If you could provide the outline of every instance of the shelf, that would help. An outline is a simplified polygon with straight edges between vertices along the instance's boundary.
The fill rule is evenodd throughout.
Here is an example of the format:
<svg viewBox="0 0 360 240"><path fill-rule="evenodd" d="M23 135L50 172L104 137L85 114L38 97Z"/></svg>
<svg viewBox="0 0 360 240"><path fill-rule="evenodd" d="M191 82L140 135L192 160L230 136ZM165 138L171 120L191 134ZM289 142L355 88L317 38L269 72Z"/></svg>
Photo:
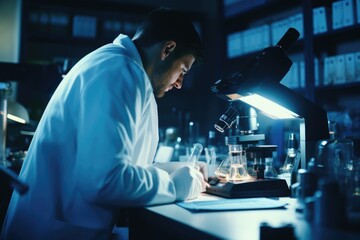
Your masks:
<svg viewBox="0 0 360 240"><path fill-rule="evenodd" d="M354 82L352 83L348 83L333 85L329 86L325 86L317 87L315 90L317 95L328 95L328 97L332 97L335 95L344 95L344 93L348 95L353 94L358 94L360 91L360 82Z"/></svg>
<svg viewBox="0 0 360 240"><path fill-rule="evenodd" d="M43 43L48 43L50 42L55 44L78 45L84 46L85 45L93 46L96 45L108 43L113 41L114 40L110 38L108 39L88 38L76 37L70 38L66 37L62 37L44 36L31 36L28 38L28 42L32 42L34 43L36 42L40 44ZM114 38L116 37L115 35Z"/></svg>
<svg viewBox="0 0 360 240"><path fill-rule="evenodd" d="M360 40L359 29L360 31L360 24L355 24L355 25L335 30L329 30L328 32L316 35L315 34L313 38L314 40L314 49L316 53L319 53L325 51L329 51L330 49L330 55L335 54L336 50L336 46L340 44L355 42L359 42ZM354 51L360 51L360 44L359 47Z"/></svg>
<svg viewBox="0 0 360 240"><path fill-rule="evenodd" d="M230 22L235 21L240 19L245 22L252 21L256 19L264 18L274 13L268 9L276 9L276 12L280 12L293 8L297 7L301 5L301 1L297 0L290 1L286 0L245 0L237 3L231 6L231 13L226 14L226 8L224 8L224 18L226 22ZM239 9L239 11L234 11L234 9Z"/></svg>
<svg viewBox="0 0 360 240"><path fill-rule="evenodd" d="M117 1L105 0L101 1L91 0L82 1L74 0L54 0L50 1L46 0L32 0L28 1L28 6L27 7L35 9L43 9L47 11L50 10L64 10L72 12L81 11L86 12L92 11L95 13L99 13L99 11L107 13L115 12L122 13L127 13L129 14L134 13L138 13L142 15L148 13L151 9L150 7L146 7L142 5L140 6L133 4L121 2L117 3Z"/></svg>
<svg viewBox="0 0 360 240"><path fill-rule="evenodd" d="M257 54L260 50L256 52L247 53L240 47L236 48L237 38L240 38L239 42L246 38L241 33L247 33L247 29L255 29L259 26L266 24L270 26L278 26L271 23L280 22L285 19L289 20L296 14L302 14L303 28L303 38L297 40L287 54L294 63L300 61L302 67L299 69L301 77L298 79L305 80L305 88L299 88L291 89L296 92L317 103L325 109L331 111L331 118L335 118L333 109L339 109L339 117L343 113L360 113L360 82L354 82L342 84L323 86L325 76L330 82L343 80L341 76L348 76L353 74L353 68L346 66L350 73L349 74L339 70L344 69L336 65L326 65L330 69L336 69L335 73L326 71L325 67L325 61L329 62L331 57L337 63L348 64L349 57L354 53L355 60L357 59L356 55L360 50L360 34L359 36L360 25L357 21L357 16L355 8L358 1L353 1L354 19L354 25L339 28L334 30L332 24L333 4L336 0L326 1L317 0L311 1L306 0L298 1L263 1L262 5L224 18L224 49L227 49L227 36L231 34L230 43L233 58L228 58L225 52L224 57L223 72L225 76L229 75L234 72L244 64L249 59ZM320 30L324 31L323 27L313 25L314 16L319 16L319 11L313 10L320 7L325 7L325 18L327 31L322 33L313 33ZM359 125L359 114L349 114L353 121ZM356 128L355 134L360 137L360 129ZM270 42L273 42L273 36L270 28ZM251 30L250 35L247 39L252 39ZM293 80L295 75L290 75ZM343 132L344 135L350 132ZM340 59L344 59L342 63Z"/></svg>
<svg viewBox="0 0 360 240"><path fill-rule="evenodd" d="M79 58L83 56L83 49L88 50L92 50L100 46L113 41L119 33L131 35L135 33L137 27L145 14L150 11L150 7L137 7L136 5L127 3L117 3L110 1L102 1L100 5L98 1L91 0L87 1L54 0L50 2L41 0L32 0L30 1L25 1L22 7L22 35L20 57L20 62L25 62L30 59L35 59L39 56L42 62L41 56L44 52L51 51L55 58L63 56L64 51L58 51L58 55L54 53L55 49L47 49L46 46L58 46L60 50L65 46L72 50L69 57ZM39 53L31 49L34 45L37 48ZM79 56L73 56L78 52ZM43 44L43 48L38 48Z"/></svg>

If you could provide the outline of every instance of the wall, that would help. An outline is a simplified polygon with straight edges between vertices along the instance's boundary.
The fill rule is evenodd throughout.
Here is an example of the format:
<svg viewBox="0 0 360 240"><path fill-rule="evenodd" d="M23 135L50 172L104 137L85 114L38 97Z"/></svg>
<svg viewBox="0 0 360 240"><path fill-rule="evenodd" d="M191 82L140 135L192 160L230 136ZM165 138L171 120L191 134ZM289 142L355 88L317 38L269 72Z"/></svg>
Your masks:
<svg viewBox="0 0 360 240"><path fill-rule="evenodd" d="M15 63L19 61L19 56L20 32L20 28L21 0L0 0L0 30L1 34L0 43L0 61L7 62L11 62Z"/></svg>

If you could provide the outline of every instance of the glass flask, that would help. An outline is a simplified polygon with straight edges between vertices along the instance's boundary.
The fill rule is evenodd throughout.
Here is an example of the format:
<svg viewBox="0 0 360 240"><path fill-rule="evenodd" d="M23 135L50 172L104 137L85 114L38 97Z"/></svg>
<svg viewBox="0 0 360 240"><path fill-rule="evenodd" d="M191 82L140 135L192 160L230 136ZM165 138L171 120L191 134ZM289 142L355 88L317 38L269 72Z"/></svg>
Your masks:
<svg viewBox="0 0 360 240"><path fill-rule="evenodd" d="M296 161L296 159L300 157L300 153L299 153L297 140L294 134L292 133L290 133L288 141L288 145L286 158L283 166L281 169L283 173L291 173L294 167L294 165Z"/></svg>
<svg viewBox="0 0 360 240"><path fill-rule="evenodd" d="M294 133L290 133L288 139L286 157L283 165L280 169L280 173L279 177L282 179L285 179L289 187L290 186L296 182L296 177L294 173L293 173L295 165L295 164L300 162L300 152L298 148L298 142Z"/></svg>
<svg viewBox="0 0 360 240"><path fill-rule="evenodd" d="M229 149L229 153L226 159L223 160L220 164L215 173L219 178L226 178L227 181L231 181L232 182L246 180L251 178L247 171L247 164L245 152L243 149L242 145L237 144L235 145L228 145Z"/></svg>
<svg viewBox="0 0 360 240"><path fill-rule="evenodd" d="M265 164L264 177L267 178L278 178L278 175L273 165L273 158L266 158L265 160Z"/></svg>

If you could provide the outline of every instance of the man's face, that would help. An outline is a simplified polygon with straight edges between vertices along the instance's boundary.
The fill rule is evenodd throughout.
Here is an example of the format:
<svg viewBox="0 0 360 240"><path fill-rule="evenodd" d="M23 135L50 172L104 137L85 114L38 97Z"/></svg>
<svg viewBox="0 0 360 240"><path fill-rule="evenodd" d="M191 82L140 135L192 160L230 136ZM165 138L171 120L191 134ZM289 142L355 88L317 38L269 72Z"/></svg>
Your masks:
<svg viewBox="0 0 360 240"><path fill-rule="evenodd" d="M160 98L164 96L166 92L170 90L175 87L175 88L180 89L182 86L184 75L189 72L190 69L195 60L194 56L190 54L181 56L180 58L175 58L173 54L161 61L157 62L154 68L153 74L150 78L153 86L155 97Z"/></svg>

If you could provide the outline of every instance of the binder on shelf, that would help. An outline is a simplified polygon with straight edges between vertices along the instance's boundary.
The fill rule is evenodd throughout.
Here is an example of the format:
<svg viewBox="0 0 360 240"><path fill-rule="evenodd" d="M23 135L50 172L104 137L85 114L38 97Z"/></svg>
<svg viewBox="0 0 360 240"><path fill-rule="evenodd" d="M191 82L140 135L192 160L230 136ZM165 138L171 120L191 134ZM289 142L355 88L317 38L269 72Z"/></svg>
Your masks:
<svg viewBox="0 0 360 240"><path fill-rule="evenodd" d="M29 32L30 34L35 36L40 35L45 35L48 33L49 17L47 12L45 12L31 11L29 14L29 22L28 20L29 28Z"/></svg>
<svg viewBox="0 0 360 240"><path fill-rule="evenodd" d="M50 16L50 34L53 36L67 36L68 34L69 22L69 17L67 14L57 13L51 13Z"/></svg>
<svg viewBox="0 0 360 240"><path fill-rule="evenodd" d="M246 29L248 30L243 31L243 47L244 53L251 52L252 50L252 44L251 40L252 36L251 37L252 33L250 29Z"/></svg>
<svg viewBox="0 0 360 240"><path fill-rule="evenodd" d="M354 82L355 80L355 53L347 53L349 54L345 54L345 79L347 83Z"/></svg>
<svg viewBox="0 0 360 240"><path fill-rule="evenodd" d="M281 32L281 23L282 25L281 21L276 21L271 23L271 45L275 45L279 40L282 35Z"/></svg>
<svg viewBox="0 0 360 240"><path fill-rule="evenodd" d="M356 0L356 11L357 15L356 13L357 17L357 23L360 23L360 0Z"/></svg>
<svg viewBox="0 0 360 240"><path fill-rule="evenodd" d="M330 58L328 57L324 57L323 64L323 78L322 85L325 86L329 85L330 81L329 72L329 64Z"/></svg>
<svg viewBox="0 0 360 240"><path fill-rule="evenodd" d="M343 3L343 26L350 26L354 24L354 18L353 1L351 0L344 0Z"/></svg>
<svg viewBox="0 0 360 240"><path fill-rule="evenodd" d="M332 3L332 20L333 28L334 30L343 27L343 1L337 1Z"/></svg>
<svg viewBox="0 0 360 240"><path fill-rule="evenodd" d="M342 54L336 56L336 75L334 84L344 84L346 82L345 79L345 56Z"/></svg>
<svg viewBox="0 0 360 240"><path fill-rule="evenodd" d="M282 78L281 83L283 85L289 88L293 89L295 88L293 82L294 84L293 76L293 72L295 71L293 71L295 64L296 66L296 62L294 59L293 63L290 68L286 75Z"/></svg>
<svg viewBox="0 0 360 240"><path fill-rule="evenodd" d="M270 0L225 0L224 3L224 15L225 17L229 17L233 16L237 14L240 14L247 11L262 5L269 1Z"/></svg>
<svg viewBox="0 0 360 240"><path fill-rule="evenodd" d="M299 62L294 62L290 69L290 73L289 77L290 83L289 83L292 88L297 89L295 88L300 88L299 73Z"/></svg>
<svg viewBox="0 0 360 240"><path fill-rule="evenodd" d="M260 35L261 41L260 49L262 49L270 45L270 26L267 24L264 25L260 27L260 31L261 37Z"/></svg>
<svg viewBox="0 0 360 240"><path fill-rule="evenodd" d="M231 59L242 55L248 53L260 50L270 45L270 26L266 24L263 25L247 29L246 30L232 33L227 36L227 57Z"/></svg>
<svg viewBox="0 0 360 240"><path fill-rule="evenodd" d="M75 15L73 19L73 30L72 32L74 37L81 37L90 38L94 38L96 37L97 19L96 17L89 16Z"/></svg>
<svg viewBox="0 0 360 240"><path fill-rule="evenodd" d="M299 63L298 61L299 71L299 87L301 88L305 88L306 86L305 68L305 63L304 61L300 61Z"/></svg>
<svg viewBox="0 0 360 240"><path fill-rule="evenodd" d="M276 40L276 44L278 42L287 31L289 28L289 22L288 18L281 20L279 26L280 28L278 34L279 34Z"/></svg>
<svg viewBox="0 0 360 240"><path fill-rule="evenodd" d="M318 24L318 15L319 13L318 8L314 8L313 11L313 33L314 35L319 33Z"/></svg>
<svg viewBox="0 0 360 240"><path fill-rule="evenodd" d="M319 68L319 62L318 58L314 58L314 68L315 80L314 78L315 82L314 83L315 87L318 87L320 84ZM304 70L305 68L305 62L304 64ZM304 81L305 83L305 79L304 77ZM304 86L305 88L305 85Z"/></svg>
<svg viewBox="0 0 360 240"><path fill-rule="evenodd" d="M251 52L255 51L259 49L259 43L261 40L259 35L259 31L258 28L253 28L249 29L249 41L247 41L249 44L249 51Z"/></svg>
<svg viewBox="0 0 360 240"><path fill-rule="evenodd" d="M271 45L275 45L290 27L297 29L300 34L299 39L304 37L303 36L303 17L302 13L301 13L293 15L287 18L272 22L270 25L270 33Z"/></svg>
<svg viewBox="0 0 360 240"><path fill-rule="evenodd" d="M291 68L290 68L286 75L285 75L281 81L281 84L289 88L292 88L291 85L290 77L291 73L290 75Z"/></svg>
<svg viewBox="0 0 360 240"><path fill-rule="evenodd" d="M292 27L298 30L299 34L300 34L299 39L303 38L304 33L303 26L303 15L302 13L298 13L288 18L289 26L290 27Z"/></svg>
<svg viewBox="0 0 360 240"><path fill-rule="evenodd" d="M335 82L336 72L336 57L332 56L328 57L325 57L324 60L324 74L323 85L326 86L333 84Z"/></svg>
<svg viewBox="0 0 360 240"><path fill-rule="evenodd" d="M130 36L135 34L136 31L139 26L139 23L135 21L131 21L131 20L129 21L127 20L123 22L123 25L124 33ZM194 26L196 29L196 25L194 22ZM200 35L200 30L199 33Z"/></svg>
<svg viewBox="0 0 360 240"><path fill-rule="evenodd" d="M360 82L360 52L356 52L355 55L355 80L356 82Z"/></svg>
<svg viewBox="0 0 360 240"><path fill-rule="evenodd" d="M227 57L231 59L232 58L234 58L243 54L243 47L242 34L241 32L237 32L235 33L229 34L227 37Z"/></svg>
<svg viewBox="0 0 360 240"><path fill-rule="evenodd" d="M314 30L314 34L317 34L327 32L327 26L326 15L326 11L325 7L319 7L314 9L313 10L313 20Z"/></svg>
<svg viewBox="0 0 360 240"><path fill-rule="evenodd" d="M37 27L36 27L34 32L35 34L44 35L46 36L47 35L49 31L50 19L49 13L45 11L42 11L38 13L37 23Z"/></svg>
<svg viewBox="0 0 360 240"><path fill-rule="evenodd" d="M101 37L104 39L111 39L115 36L120 32L122 31L123 27L123 22L119 21L121 20L111 19L104 19L102 23L102 33Z"/></svg>

